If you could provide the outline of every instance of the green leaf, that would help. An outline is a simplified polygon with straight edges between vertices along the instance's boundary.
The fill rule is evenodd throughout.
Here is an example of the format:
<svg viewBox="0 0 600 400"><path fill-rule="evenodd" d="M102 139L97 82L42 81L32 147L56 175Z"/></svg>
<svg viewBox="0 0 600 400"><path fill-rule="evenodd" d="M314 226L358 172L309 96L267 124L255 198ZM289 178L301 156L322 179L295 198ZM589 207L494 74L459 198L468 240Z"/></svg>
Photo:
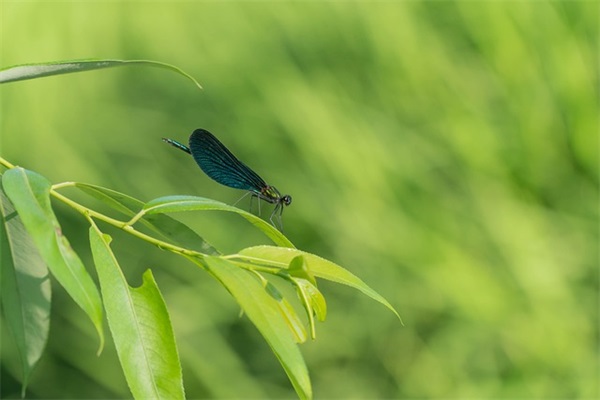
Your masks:
<svg viewBox="0 0 600 400"><path fill-rule="evenodd" d="M184 394L181 367L169 315L161 294L150 270L144 273L142 286L133 289L129 286L109 246L110 236L102 234L94 223L89 232L91 249L98 274L110 329L115 343L120 362L133 397L138 399L153 398L184 399Z"/></svg>
<svg viewBox="0 0 600 400"><path fill-rule="evenodd" d="M278 303L278 299L271 294L252 273L237 266L229 261L216 257L208 257L203 260L210 272L226 287L242 308L244 312L257 328L265 339L281 363L300 398L312 398L312 391L307 369L304 360L282 315Z"/></svg>
<svg viewBox="0 0 600 400"><path fill-rule="evenodd" d="M320 321L325 321L327 313L327 308L325 298L315 285L311 282L305 279L299 278L293 278L295 282L307 298L309 302L308 301L309 308L307 308L307 312L314 313Z"/></svg>
<svg viewBox="0 0 600 400"><path fill-rule="evenodd" d="M294 336L295 341L298 343L303 343L307 340L307 335L305 327L302 321L291 304L279 291L276 286L257 273L257 274L261 279L263 286L271 296L271 297L275 299L282 315L290 331Z"/></svg>
<svg viewBox="0 0 600 400"><path fill-rule="evenodd" d="M316 286L316 281L307 264L306 260L303 255L297 255L290 262L287 271L291 279L294 283L300 300L307 314L308 319L311 332L311 338L316 340L316 327L314 319L315 313L320 321L324 321L326 314L326 305L324 297Z"/></svg>
<svg viewBox="0 0 600 400"><path fill-rule="evenodd" d="M161 214L145 215L139 222L170 241L179 246L198 251L205 254L216 255L220 253L199 235L186 225L166 215ZM75 183L75 187L87 194L101 201L105 204L127 216L132 217L138 213L144 206L143 202L125 194L113 190L98 186L82 183Z"/></svg>
<svg viewBox="0 0 600 400"><path fill-rule="evenodd" d="M271 225L262 219L252 214L227 204L210 199L193 196L168 196L155 199L147 203L144 207L146 214L163 213L202 210L217 210L237 213L257 227L276 244L280 246L294 248L293 244L279 231Z"/></svg>
<svg viewBox="0 0 600 400"><path fill-rule="evenodd" d="M288 271L291 276L305 279L309 281L316 286L317 284L313 274L311 272L308 267L305 259L302 255L298 255L292 259L288 267Z"/></svg>
<svg viewBox="0 0 600 400"><path fill-rule="evenodd" d="M51 285L47 268L21 221L13 206L0 187L0 257L1 297L3 309L7 324L15 339L16 346L21 358L23 370L22 397L24 397L30 375L40 358L46 345L50 323Z"/></svg>
<svg viewBox="0 0 600 400"><path fill-rule="evenodd" d="M47 76L58 75L79 72L89 71L99 69L136 65L155 67L171 70L185 77L193 82L198 88L202 88L198 82L191 76L175 66L165 63L147 60L126 60L104 59L84 59L82 60L68 60L52 62L24 64L8 67L0 70L0 83L5 83L23 80L39 78Z"/></svg>
<svg viewBox="0 0 600 400"><path fill-rule="evenodd" d="M386 306L389 309L400 319L399 315L389 302L360 279L345 269L332 262L310 253L295 249L270 246L257 246L243 249L239 254L247 257L251 257L253 261L272 265L276 265L286 269L294 257L301 255L305 258L308 268L314 276L320 278L347 285L357 289L366 295Z"/></svg>
<svg viewBox="0 0 600 400"><path fill-rule="evenodd" d="M294 278L290 278L293 280L296 286L297 292L302 304L306 311L311 331L311 338L316 340L316 325L314 319L314 315L316 314L320 321L324 321L326 314L326 305L324 297L316 287L308 280L301 278Z"/></svg>
<svg viewBox="0 0 600 400"><path fill-rule="evenodd" d="M134 216L138 211L142 209L144 202L141 201L123 193L99 186L76 182L75 181L74 186L83 192L99 200L110 207L128 217Z"/></svg>
<svg viewBox="0 0 600 400"><path fill-rule="evenodd" d="M13 168L3 174L2 181L5 191L18 213L23 224L33 240L40 254L52 273L73 299L84 311L92 321L98 333L100 341L98 353L102 351L104 340L104 336L102 328L102 304L98 290L83 264L62 233L60 225L51 207L49 195L51 185L47 179L36 173L20 168Z"/></svg>

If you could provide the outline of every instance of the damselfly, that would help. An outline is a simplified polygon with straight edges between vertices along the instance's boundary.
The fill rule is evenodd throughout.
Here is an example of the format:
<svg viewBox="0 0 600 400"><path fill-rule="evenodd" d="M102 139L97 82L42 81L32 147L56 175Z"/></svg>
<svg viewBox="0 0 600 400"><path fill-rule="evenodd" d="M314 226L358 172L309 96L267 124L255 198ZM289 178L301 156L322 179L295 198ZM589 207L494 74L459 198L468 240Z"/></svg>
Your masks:
<svg viewBox="0 0 600 400"><path fill-rule="evenodd" d="M284 207L291 204L292 198L289 194L283 195L273 186L269 185L256 173L232 154L216 137L206 130L197 128L191 135L189 139L189 147L172 139L162 138L165 142L191 155L199 166L210 178L223 185L234 188L248 191L254 197L276 205L269 219L273 225L283 230L281 217ZM277 220L279 227L275 224L273 217Z"/></svg>

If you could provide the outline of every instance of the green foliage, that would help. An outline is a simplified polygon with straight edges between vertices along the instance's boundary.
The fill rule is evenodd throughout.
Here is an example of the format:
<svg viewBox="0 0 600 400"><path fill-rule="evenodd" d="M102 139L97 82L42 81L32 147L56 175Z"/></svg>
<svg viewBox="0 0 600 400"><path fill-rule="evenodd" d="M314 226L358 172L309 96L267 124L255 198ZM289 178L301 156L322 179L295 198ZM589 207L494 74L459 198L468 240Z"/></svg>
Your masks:
<svg viewBox="0 0 600 400"><path fill-rule="evenodd" d="M295 246L343 265L383 295L402 314L403 327L392 313L340 285L318 278L318 290L327 297L327 325L319 326L318 339L300 346L309 371L314 395L321 398L599 398L598 383L598 244L600 240L598 220L598 15L596 2L541 1L531 2L144 2L2 2L2 67L38 61L99 56L170 61L202 80L202 93L179 76L154 68L115 68L0 85L0 155L55 182L82 181L118 190L143 201L126 212L66 186L60 193L124 222L131 220L147 200L174 194L196 195L232 204L242 195L208 180L190 158L164 147L161 136L183 141L196 128L209 129L272 185L295 198L284 214L285 233ZM99 228L114 237L111 246L131 287L140 285L143 272L151 268L170 312L188 398L292 398L295 390L268 345L248 318L238 318L239 306L222 286L194 264L98 221ZM96 357L97 331L53 277L52 318L45 355L31 375L27 393L32 398L122 398L130 395L113 341L107 339L102 356ZM160 240L210 255L234 255L244 248L273 244L264 233L233 212L196 211L146 215L134 227ZM22 379L22 364L3 312L0 397L18 397ZM53 209L66 236L87 267L94 267L88 249L87 220L53 197ZM268 279L296 310L310 338L310 327L296 288L279 276ZM208 242L221 253L203 248ZM236 205L248 212L247 202Z"/></svg>
<svg viewBox="0 0 600 400"><path fill-rule="evenodd" d="M378 301L387 307L399 317L398 313L394 309L383 297L369 287L360 279L334 263L312 254L289 248L283 249L270 246L257 246L244 249L239 252L240 256L244 259L260 263L268 263L282 266L291 265L290 275L300 278L306 277L308 282L316 277L347 285L357 289L373 299ZM304 265L298 266L299 262ZM310 264L310 268L306 267Z"/></svg>
<svg viewBox="0 0 600 400"><path fill-rule="evenodd" d="M206 257L204 261L210 271L227 289L238 302L245 313L263 335L283 366L300 398L312 398L312 390L304 361L294 339L295 328L290 329L289 325L291 308L282 303L283 298L279 292L274 292L268 281L259 275L259 280L249 271L245 271L229 261L212 257ZM293 324L297 325L298 317L293 313L292 318Z"/></svg>
<svg viewBox="0 0 600 400"><path fill-rule="evenodd" d="M91 219L90 244L98 274L109 325L130 390L135 398L162 398L183 399L184 395L181 368L174 337L166 306L150 270L145 272L143 285L138 288L130 288L109 246L110 237L102 233Z"/></svg>
<svg viewBox="0 0 600 400"><path fill-rule="evenodd" d="M53 212L50 200L51 183L41 175L19 168L13 168L2 174L2 185L6 194L11 201L42 258L52 273L73 299L84 311L92 321L98 333L100 339L99 354L102 350L104 342L104 335L102 327L102 306L99 292L92 279L78 256L72 248L67 238L63 235L61 227ZM20 244L16 243L12 247L19 248ZM8 239L21 239L10 237Z"/></svg>
<svg viewBox="0 0 600 400"><path fill-rule="evenodd" d="M118 356L131 392L135 398L184 398L181 366L168 311L151 271L145 271L143 285L138 288L130 287L110 246L111 237L100 230L93 219L106 222L156 246L184 256L205 269L221 283L235 299L266 340L282 365L300 398L309 399L313 396L307 368L296 344L306 341L306 331L293 306L263 274L283 277L296 287L300 299L308 315L312 339L317 338L313 313L323 322L326 314L325 298L316 287L315 276L350 284L397 312L388 303L359 279L336 265L307 253L298 254L292 243L279 231L255 215L217 201L191 196L171 196L159 198L146 203L109 189L86 184L66 183L53 186L44 176L13 165L0 157L0 164L9 169L2 174L2 194L11 200L3 210L2 247L8 253L2 256L7 285L14 284L2 299L9 311L8 321L17 342L24 363L23 394L32 368L38 362L46 337L50 298L46 297L43 305L45 312L34 314L29 312L32 304L44 294L39 286L27 286L17 281L16 274L22 266L13 259L26 257L33 241L41 256L34 267L43 268L42 260L73 299L87 314L96 328L100 337L99 355L103 349L102 311L105 310ZM278 247L244 249L247 253L225 256L211 255L178 246L147 235L135 229L134 225L149 216L177 212L208 210L228 211L239 214L265 233ZM93 281L63 233L51 205L51 194L85 216L90 224L89 241L102 293L102 301ZM76 187L120 211L130 215L140 208L129 221L120 221L81 205L55 190L69 186ZM175 222L164 218L144 221L165 237L177 237L177 231L202 243L201 248L216 251L192 232ZM0 71L0 83L3 73L11 77L10 81L44 77L43 64L37 64L35 69L21 66ZM29 235L13 234L19 227L7 222L15 216L9 205L13 204ZM69 68L50 72L56 74L85 70L86 64L79 68L76 62L68 62ZM28 340L37 333L39 340ZM41 332L30 332L42 326ZM63 64L51 63L50 67Z"/></svg>
<svg viewBox="0 0 600 400"><path fill-rule="evenodd" d="M322 322L325 318L325 299L316 288L314 278L304 279L312 274L352 285L394 309L363 282L338 266L307 253L287 261L288 256L298 254L298 250L273 247L263 248L248 248L237 254L226 256L212 256L189 249L181 248L145 235L134 229L132 225L149 215L168 212L199 210L218 210L236 212L262 229L274 242L286 245L292 245L280 232L254 215L219 202L190 196L173 196L150 201L128 222L120 222L84 207L55 192L48 181L38 174L14 166L2 175L2 185L39 249L45 262L61 284L91 318L103 340L101 321L97 316L103 311L97 290L76 254L68 244L52 211L50 200L51 193L85 215L90 223L90 244L100 283L104 307L120 361L132 394L137 398L184 398L181 369L169 316L163 299L150 271L144 273L144 284L138 289L130 288L109 245L112 238L98 230L93 218L103 220L160 247L183 255L207 270L229 291L268 342L287 373L300 398L312 398L312 391L305 363L296 344L306 341L306 334L302 322L289 302L262 274L270 274L284 277L297 287L299 295L308 314L313 340L316 336L313 312ZM141 204L136 199L107 189L80 184L69 184L95 195L122 210L131 210L122 203ZM8 320L24 355L31 353L26 340L43 321L36 321L25 327L16 317ZM19 310L21 301L14 295L7 295L2 301L8 301L8 309ZM7 235L8 245L23 250L22 236ZM39 289L24 294L39 297ZM32 366L28 365L23 387ZM15 273L9 271L7 282L15 281L9 277ZM23 303L32 303L30 299L24 299ZM43 313L34 317L49 317ZM49 297L44 305L49 308ZM12 214L7 210L5 219Z"/></svg>
<svg viewBox="0 0 600 400"><path fill-rule="evenodd" d="M293 245L283 234L268 223L257 216L234 207L214 200L192 196L168 196L150 201L144 207L132 221L132 222L146 214L150 215L158 213L163 213L200 210L208 211L213 210L234 212L242 216L265 233L273 242L281 246L288 247L293 247Z"/></svg>
<svg viewBox="0 0 600 400"><path fill-rule="evenodd" d="M13 332L23 368L23 383L22 397L24 395L30 374L42 355L46 344L50 322L51 288L47 267L13 207L5 195L0 182L0 260L1 292L1 299L4 315Z"/></svg>
<svg viewBox="0 0 600 400"><path fill-rule="evenodd" d="M126 66L137 66L142 65L167 69L178 73L189 79L197 86L201 88L200 84L192 77L180 69L172 65L148 60L74 60L45 63L27 64L8 67L0 69L0 83L7 83L16 81L32 79L49 76L80 72L91 71L101 69Z"/></svg>
<svg viewBox="0 0 600 400"><path fill-rule="evenodd" d="M149 214L140 220L140 223L147 227L157 234L180 246L187 247L200 252L214 255L219 253L213 247L195 232L185 225L173 219L162 214ZM73 185L87 194L94 197L115 210L120 212L124 215L131 218L137 215L139 211L143 209L144 203L132 197L113 190L94 185L79 183L73 183Z"/></svg>

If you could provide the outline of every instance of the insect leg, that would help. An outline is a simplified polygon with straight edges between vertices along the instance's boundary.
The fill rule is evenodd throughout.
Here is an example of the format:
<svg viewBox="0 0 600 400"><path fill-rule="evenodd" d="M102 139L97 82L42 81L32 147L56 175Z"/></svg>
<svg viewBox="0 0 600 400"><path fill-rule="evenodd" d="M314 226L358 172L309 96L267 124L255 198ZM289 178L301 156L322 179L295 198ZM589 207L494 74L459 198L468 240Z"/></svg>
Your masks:
<svg viewBox="0 0 600 400"><path fill-rule="evenodd" d="M250 194L252 193L250 192L246 192L243 196L236 201L233 205L234 206Z"/></svg>
<svg viewBox="0 0 600 400"><path fill-rule="evenodd" d="M278 202L275 207L272 213L271 214L269 219L272 225L278 229L283 233L283 227L281 215L282 215L283 208L283 204L279 202ZM273 220L273 216L277 220L278 224Z"/></svg>

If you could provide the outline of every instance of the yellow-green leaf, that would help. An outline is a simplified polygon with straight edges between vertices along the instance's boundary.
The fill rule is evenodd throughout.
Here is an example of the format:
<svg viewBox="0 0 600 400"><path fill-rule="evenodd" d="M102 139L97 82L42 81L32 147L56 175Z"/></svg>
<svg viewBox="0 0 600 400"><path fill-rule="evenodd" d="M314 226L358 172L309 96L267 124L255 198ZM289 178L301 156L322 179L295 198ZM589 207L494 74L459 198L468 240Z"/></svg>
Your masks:
<svg viewBox="0 0 600 400"><path fill-rule="evenodd" d="M138 288L130 288L109 245L110 237L101 233L94 223L89 232L91 249L98 274L110 329L113 337L121 365L131 392L136 399L184 399L184 394L181 367L169 315L161 294L150 270L147 270L143 277L143 284Z"/></svg>
<svg viewBox="0 0 600 400"><path fill-rule="evenodd" d="M88 71L109 68L138 65L162 68L173 71L185 77L193 82L197 87L201 89L200 84L191 76L175 66L165 63L147 60L127 60L105 59L81 59L79 60L67 60L52 62L24 64L12 66L0 70L0 83L6 83L23 80L39 78L49 76Z"/></svg>
<svg viewBox="0 0 600 400"><path fill-rule="evenodd" d="M50 322L51 288L48 269L11 203L0 187L0 263L1 287L0 291L2 306L6 324L14 336L16 347L20 355L23 370L22 397L24 397L30 374L42 355L46 345Z"/></svg>
<svg viewBox="0 0 600 400"><path fill-rule="evenodd" d="M18 213L23 224L29 233L41 256L52 273L67 292L89 317L97 330L100 340L99 352L103 349L104 337L102 326L102 305L99 292L90 275L62 232L60 225L52 209L49 196L51 186L49 181L39 174L20 168L14 168L5 172L2 177L2 182L5 191Z"/></svg>
<svg viewBox="0 0 600 400"><path fill-rule="evenodd" d="M292 243L279 231L271 225L262 219L250 213L227 204L210 199L193 196L168 196L155 199L147 203L144 207L146 214L180 212L185 211L214 210L232 212L236 213L240 215L258 228L275 243L281 246L288 247L294 247Z"/></svg>
<svg viewBox="0 0 600 400"><path fill-rule="evenodd" d="M278 304L279 300L266 290L259 280L250 272L237 266L229 261L216 257L207 257L200 261L205 263L210 273L214 276L226 287L242 308L244 312L257 328L265 339L281 363L298 395L302 398L312 398L312 390L307 368L297 345Z"/></svg>
<svg viewBox="0 0 600 400"><path fill-rule="evenodd" d="M305 258L308 268L314 276L320 278L347 285L357 289L368 296L384 305L400 318L397 312L389 302L359 278L347 270L332 262L310 253L295 249L270 246L265 245L246 248L239 252L240 255L251 257L254 261L272 265L278 265L283 268L287 268L294 257L301 255Z"/></svg>

